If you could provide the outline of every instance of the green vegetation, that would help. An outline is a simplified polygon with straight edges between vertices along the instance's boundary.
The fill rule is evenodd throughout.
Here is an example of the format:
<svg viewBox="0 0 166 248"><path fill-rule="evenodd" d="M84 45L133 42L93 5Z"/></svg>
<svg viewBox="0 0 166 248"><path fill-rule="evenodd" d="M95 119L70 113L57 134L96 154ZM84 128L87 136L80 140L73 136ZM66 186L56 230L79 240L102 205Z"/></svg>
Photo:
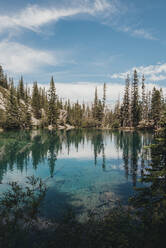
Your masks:
<svg viewBox="0 0 166 248"><path fill-rule="evenodd" d="M35 225L39 222L38 218L39 208L42 201L45 195L46 191L46 187L40 178L36 178L32 177L27 177L27 183L26 187L19 186L17 182L12 182L8 184L10 188L7 192L3 193L0 199L0 247L12 248L17 247L22 247L23 243L29 242L29 236L35 228Z"/></svg>
<svg viewBox="0 0 166 248"><path fill-rule="evenodd" d="M47 92L45 89L38 87L37 82L34 82L32 92L30 90L27 86L25 88L23 77L21 77L17 86L14 84L13 79L8 79L4 73L2 67L0 67L0 96L1 100L0 111L0 127L7 129L12 129L21 128L21 129L37 127L46 128L44 127L57 128L63 128L71 126L78 128L143 128L141 129L149 128L158 129L164 125L164 121L163 117L166 110L166 105L161 88L160 90L154 88L152 92L146 91L145 80L144 76L142 76L142 93L139 92L139 78L136 70L134 71L133 80L130 79L129 75L127 76L124 94L122 103L118 100L113 109L109 108L106 103L106 100L110 101L112 99L106 99L106 84L103 85L103 95L102 99L99 99L97 86L95 90L94 101L90 105L78 102L74 103L69 100L62 101L56 93L56 88L53 77L51 78L50 87Z"/></svg>

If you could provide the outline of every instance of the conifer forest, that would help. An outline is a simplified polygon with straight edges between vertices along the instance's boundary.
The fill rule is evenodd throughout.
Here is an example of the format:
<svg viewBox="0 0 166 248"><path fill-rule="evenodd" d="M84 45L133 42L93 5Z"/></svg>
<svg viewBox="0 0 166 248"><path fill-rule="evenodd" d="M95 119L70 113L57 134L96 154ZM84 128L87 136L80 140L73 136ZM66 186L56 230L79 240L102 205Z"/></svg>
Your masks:
<svg viewBox="0 0 166 248"><path fill-rule="evenodd" d="M107 92L107 86L104 82L103 87L102 98L98 98L98 91L97 86L94 90L94 100L90 103L87 104L79 102L73 102L69 99L65 101L57 95L56 88L53 76L51 79L49 89L39 87L37 82L33 82L33 88L31 89L24 82L23 76L21 77L18 84L15 84L12 78L8 78L6 74L4 74L2 66L0 69L0 84L1 104L0 113L1 117L0 122L0 127L6 129L30 129L34 127L37 128L63 128L67 127L78 128L102 128L100 129L128 128L149 129L156 130L163 127L165 122L166 102L163 93L162 88L158 89L154 87L152 91L148 91L146 88L146 81L144 75L140 79L137 72L136 69L130 79L129 74L125 81L125 85L124 94L121 101L117 99L115 106L111 107L107 105Z"/></svg>

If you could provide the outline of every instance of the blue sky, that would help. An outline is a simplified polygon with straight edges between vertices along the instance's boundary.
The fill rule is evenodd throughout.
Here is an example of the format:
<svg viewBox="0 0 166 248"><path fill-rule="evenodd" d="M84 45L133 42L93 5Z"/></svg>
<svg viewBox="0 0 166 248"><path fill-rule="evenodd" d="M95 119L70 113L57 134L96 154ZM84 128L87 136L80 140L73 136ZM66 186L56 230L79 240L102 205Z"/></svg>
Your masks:
<svg viewBox="0 0 166 248"><path fill-rule="evenodd" d="M147 83L151 86L155 84L164 86L166 79L166 20L165 16L166 4L165 0L105 0L8 0L1 0L0 17L0 64L2 64L6 72L17 80L22 74L27 82L31 83L35 80L42 84L47 84L52 74L62 94L66 84L70 92L70 86L79 85L85 85L86 89L92 85L106 83L114 85L115 90L119 85L123 85L127 73L131 73L136 67L140 75L144 72ZM78 94L76 88L72 94Z"/></svg>

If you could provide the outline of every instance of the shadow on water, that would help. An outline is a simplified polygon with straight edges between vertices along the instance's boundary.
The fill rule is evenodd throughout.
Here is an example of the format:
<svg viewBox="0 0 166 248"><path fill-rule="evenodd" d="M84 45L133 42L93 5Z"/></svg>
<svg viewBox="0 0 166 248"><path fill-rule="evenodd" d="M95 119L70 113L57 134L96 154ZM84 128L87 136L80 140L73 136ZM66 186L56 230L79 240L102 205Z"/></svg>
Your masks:
<svg viewBox="0 0 166 248"><path fill-rule="evenodd" d="M61 192L54 188L52 190L52 188L48 190L46 197L41 210L41 215L46 217L47 218L51 218L58 222L64 217L67 212L71 211L75 213L75 215L80 215L84 210L83 202L82 204L78 206L74 206L72 203L72 202L77 200L74 195L69 194L64 192Z"/></svg>
<svg viewBox="0 0 166 248"><path fill-rule="evenodd" d="M125 182L127 183L122 183L115 186L114 189L115 194L117 195L119 199L122 204L127 205L128 203L129 198L133 196L132 195L136 192L135 191L133 187L131 187L131 183L129 182ZM137 187L142 188L143 186L144 185L140 182L137 182Z"/></svg>

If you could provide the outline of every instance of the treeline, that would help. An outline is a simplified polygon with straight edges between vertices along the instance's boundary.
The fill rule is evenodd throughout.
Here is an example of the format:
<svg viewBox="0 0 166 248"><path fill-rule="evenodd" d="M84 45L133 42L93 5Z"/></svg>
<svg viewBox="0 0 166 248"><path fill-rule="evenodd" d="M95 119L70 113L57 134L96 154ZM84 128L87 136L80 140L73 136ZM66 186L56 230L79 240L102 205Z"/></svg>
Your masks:
<svg viewBox="0 0 166 248"><path fill-rule="evenodd" d="M141 80L141 95L139 91L139 79L136 69L134 72L133 79L127 76L124 94L122 103L118 100L113 110L109 108L106 103L106 84L103 85L102 100L98 96L98 91L96 86L95 93L93 102L88 105L84 103L80 104L78 100L75 104L69 100L63 101L57 94L53 77L51 78L49 90L39 87L37 82L34 82L32 90L24 83L23 76L16 87L12 79L5 75L1 66L0 67L0 92L4 96L5 100L4 106L0 107L0 116L1 114L0 126L7 129L18 128L31 128L32 126L45 127L51 126L56 128L60 126L70 125L79 128L116 128L123 127L158 128L165 123L163 118L166 108L166 103L163 94L162 89L153 88L152 92L146 90L144 75Z"/></svg>
<svg viewBox="0 0 166 248"><path fill-rule="evenodd" d="M143 74L141 81L141 85L139 85L139 80L138 75L136 70L135 69L132 81L129 76L130 75L127 76L124 95L123 99L123 103L121 104L120 108L116 107L119 111L118 116L119 114L119 118L116 119L120 120L120 121L119 125L123 127L152 127L157 128L161 126L163 126L163 122L164 114L166 110L166 103L163 94L162 88L159 90L154 87L152 91L153 92L146 90L145 83L145 79ZM139 86L141 86L141 94L139 94Z"/></svg>

